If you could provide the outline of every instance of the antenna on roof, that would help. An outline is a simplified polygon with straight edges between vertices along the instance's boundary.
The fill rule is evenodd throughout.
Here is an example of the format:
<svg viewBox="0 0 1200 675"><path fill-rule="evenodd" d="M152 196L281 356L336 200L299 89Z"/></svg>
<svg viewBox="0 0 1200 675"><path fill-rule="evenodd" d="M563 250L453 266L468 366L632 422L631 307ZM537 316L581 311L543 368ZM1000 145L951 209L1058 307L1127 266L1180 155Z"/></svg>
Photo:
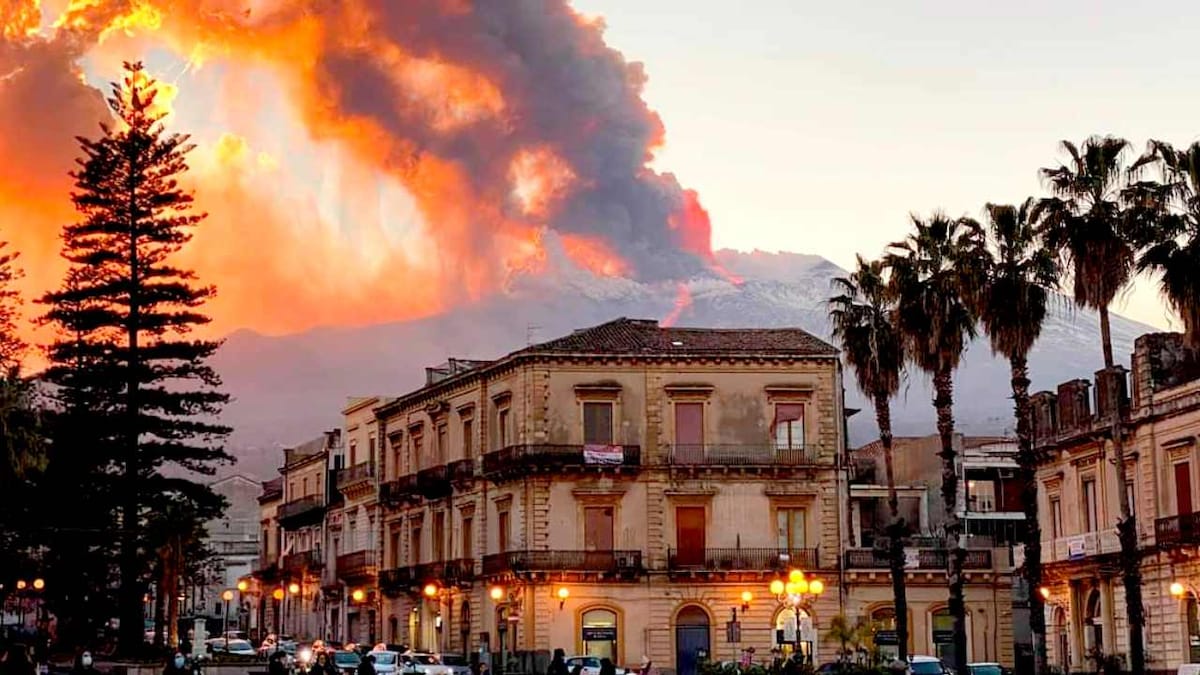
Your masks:
<svg viewBox="0 0 1200 675"><path fill-rule="evenodd" d="M534 338L538 330L542 328L541 326L533 324L527 324L527 346L532 346L534 343Z"/></svg>

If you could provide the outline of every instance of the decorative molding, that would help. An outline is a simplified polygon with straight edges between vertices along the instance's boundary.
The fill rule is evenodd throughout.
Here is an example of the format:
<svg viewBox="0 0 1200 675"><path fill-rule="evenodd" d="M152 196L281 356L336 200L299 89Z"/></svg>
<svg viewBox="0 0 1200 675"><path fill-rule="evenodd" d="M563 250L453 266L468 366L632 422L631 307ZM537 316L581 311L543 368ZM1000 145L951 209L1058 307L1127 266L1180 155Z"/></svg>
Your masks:
<svg viewBox="0 0 1200 675"><path fill-rule="evenodd" d="M627 493L627 487L622 486L598 487L577 487L572 490L572 494L577 498L586 499L593 498L620 497Z"/></svg>
<svg viewBox="0 0 1200 675"><path fill-rule="evenodd" d="M677 486L679 487L669 488L664 490L664 495L670 497L712 497L720 492L716 487L708 486Z"/></svg>
<svg viewBox="0 0 1200 675"><path fill-rule="evenodd" d="M1074 458L1071 460L1071 464L1078 469L1082 469L1091 467L1097 464L1099 457L1099 452L1094 452L1088 455Z"/></svg>
<svg viewBox="0 0 1200 675"><path fill-rule="evenodd" d="M463 418L473 417L475 412L475 402L470 402L459 406L455 409L458 415Z"/></svg>
<svg viewBox="0 0 1200 675"><path fill-rule="evenodd" d="M772 497L818 496L820 493L820 487L812 482L806 481L801 483L797 482L792 482L775 484L764 486L763 491L764 496Z"/></svg>
<svg viewBox="0 0 1200 675"><path fill-rule="evenodd" d="M1194 445L1196 441L1195 436L1185 436L1171 439L1164 442L1162 444L1163 449L1169 450L1173 450L1186 447L1190 447Z"/></svg>
<svg viewBox="0 0 1200 675"><path fill-rule="evenodd" d="M792 383L784 383L768 384L764 388L768 395L782 397L803 395L808 396L812 394L816 388L815 384L804 382L796 382Z"/></svg>
<svg viewBox="0 0 1200 675"><path fill-rule="evenodd" d="M491 395L491 399L495 405L499 406L512 401L512 392L509 390L504 390Z"/></svg>
<svg viewBox="0 0 1200 675"><path fill-rule="evenodd" d="M589 383L581 383L574 385L573 389L577 397L591 399L616 400L620 395L622 391L622 387L620 383L612 380L605 380Z"/></svg>
<svg viewBox="0 0 1200 675"><path fill-rule="evenodd" d="M431 417L431 418L444 415L449 411L450 405L448 401L442 400L428 402L424 407L425 413Z"/></svg>
<svg viewBox="0 0 1200 675"><path fill-rule="evenodd" d="M668 396L676 397L679 396L701 396L708 397L715 390L715 386L707 383L672 383L664 386L664 390Z"/></svg>

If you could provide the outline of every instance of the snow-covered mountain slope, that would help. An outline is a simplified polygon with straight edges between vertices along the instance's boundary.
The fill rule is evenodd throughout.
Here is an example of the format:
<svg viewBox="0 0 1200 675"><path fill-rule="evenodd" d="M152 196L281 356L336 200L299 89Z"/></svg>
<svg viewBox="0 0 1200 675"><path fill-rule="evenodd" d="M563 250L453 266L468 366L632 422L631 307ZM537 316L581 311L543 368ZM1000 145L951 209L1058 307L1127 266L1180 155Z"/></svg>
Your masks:
<svg viewBox="0 0 1200 675"><path fill-rule="evenodd" d="M267 337L243 330L231 335L214 361L234 399L223 419L236 428L231 449L241 460L236 470L269 478L280 461L279 447L301 441L340 423L339 411L349 396L404 393L422 384L425 367L442 362L446 357L493 358L522 347L621 316L660 319L675 315L677 325L716 327L751 326L800 326L827 340L830 335L825 304L830 292L830 279L846 272L819 256L783 253L721 251L717 259L740 283L720 278L700 278L682 283L643 284L626 279L599 278L571 269L512 279L503 293L487 301L426 319L353 328L323 328L285 337ZM1064 301L1057 305L1029 362L1035 391L1075 377L1089 377L1102 365L1097 315L1074 308ZM965 363L956 376L955 414L958 427L966 433L986 434L1012 429L1008 365L992 356L986 342L977 340L969 349ZM933 434L935 420L926 376L912 372L893 413L897 434ZM1113 316L1114 351L1127 365L1134 338L1153 328ZM873 417L866 411L851 419L851 444L867 443L876 433ZM862 399L847 377L848 405L862 407Z"/></svg>

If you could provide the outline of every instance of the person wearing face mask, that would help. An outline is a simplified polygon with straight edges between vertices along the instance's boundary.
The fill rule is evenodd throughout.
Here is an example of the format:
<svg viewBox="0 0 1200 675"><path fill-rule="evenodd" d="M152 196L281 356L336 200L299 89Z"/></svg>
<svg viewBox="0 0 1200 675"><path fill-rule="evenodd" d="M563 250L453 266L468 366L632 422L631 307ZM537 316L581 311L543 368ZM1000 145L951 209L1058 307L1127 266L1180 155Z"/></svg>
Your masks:
<svg viewBox="0 0 1200 675"><path fill-rule="evenodd" d="M76 658L71 673L73 675L98 675L98 670L94 667L92 654L88 651L82 651Z"/></svg>
<svg viewBox="0 0 1200 675"><path fill-rule="evenodd" d="M167 662L163 671L163 675L188 675L189 672L186 666L186 658L182 653L176 652Z"/></svg>

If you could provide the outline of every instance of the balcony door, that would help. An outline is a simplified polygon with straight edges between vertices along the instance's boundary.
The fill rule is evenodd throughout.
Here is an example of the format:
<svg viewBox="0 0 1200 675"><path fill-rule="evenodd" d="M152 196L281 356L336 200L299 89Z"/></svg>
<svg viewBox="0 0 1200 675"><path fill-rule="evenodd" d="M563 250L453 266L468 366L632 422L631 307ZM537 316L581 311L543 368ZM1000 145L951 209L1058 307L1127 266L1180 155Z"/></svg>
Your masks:
<svg viewBox="0 0 1200 675"><path fill-rule="evenodd" d="M679 506L675 512L676 528L677 564L685 566L703 566L705 561L706 535L706 521L705 508L701 506Z"/></svg>
<svg viewBox="0 0 1200 675"><path fill-rule="evenodd" d="M701 463L704 456L704 402L676 402L674 406L675 438L674 451L675 461L679 463Z"/></svg>
<svg viewBox="0 0 1200 675"><path fill-rule="evenodd" d="M590 551L611 551L614 547L614 510L612 506L598 506L596 507L585 507L584 514L585 550Z"/></svg>
<svg viewBox="0 0 1200 675"><path fill-rule="evenodd" d="M1177 511L1178 516L1193 513L1190 462L1181 462L1174 464L1174 475Z"/></svg>

